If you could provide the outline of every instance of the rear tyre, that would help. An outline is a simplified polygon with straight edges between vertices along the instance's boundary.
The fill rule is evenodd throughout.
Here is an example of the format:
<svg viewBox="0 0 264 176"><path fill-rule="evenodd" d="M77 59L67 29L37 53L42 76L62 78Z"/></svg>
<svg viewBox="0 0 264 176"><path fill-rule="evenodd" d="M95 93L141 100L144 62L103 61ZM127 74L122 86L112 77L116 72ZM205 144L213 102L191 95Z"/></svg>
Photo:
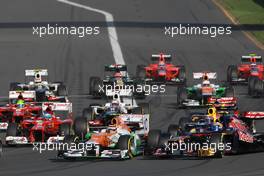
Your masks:
<svg viewBox="0 0 264 176"><path fill-rule="evenodd" d="M102 86L103 86L103 84L102 80L98 77L91 77L90 79L90 83L89 87L90 95L91 95L95 98L101 98L101 97L103 93L102 91L101 93L99 87Z"/></svg>
<svg viewBox="0 0 264 176"><path fill-rule="evenodd" d="M180 70L179 71L179 77L178 77L180 80L181 84L185 85L186 83L186 71L185 66L179 66Z"/></svg>
<svg viewBox="0 0 264 176"><path fill-rule="evenodd" d="M83 108L82 117L86 119L87 119L87 121L93 120L92 108L85 108L84 110Z"/></svg>
<svg viewBox="0 0 264 176"><path fill-rule="evenodd" d="M141 113L144 114L150 114L150 107L149 103L141 103L140 102L139 107L141 107Z"/></svg>
<svg viewBox="0 0 264 176"><path fill-rule="evenodd" d="M256 77L249 77L248 80L248 95L253 96L254 94L254 90L255 82L256 82L258 78Z"/></svg>
<svg viewBox="0 0 264 176"><path fill-rule="evenodd" d="M161 135L161 131L159 130L150 130L148 134L147 143L147 149L149 149L149 150L157 148L159 145L159 143Z"/></svg>
<svg viewBox="0 0 264 176"><path fill-rule="evenodd" d="M188 97L186 90L186 88L184 87L180 87L177 92L177 106L180 107L182 106L183 101L187 99Z"/></svg>
<svg viewBox="0 0 264 176"><path fill-rule="evenodd" d="M70 134L71 127L70 124L68 124L64 123L66 124L61 124L59 127L59 135L62 136L69 136Z"/></svg>
<svg viewBox="0 0 264 176"><path fill-rule="evenodd" d="M239 76L238 75L238 70L236 65L229 65L227 69L227 81L232 84L233 83L235 82L232 80L237 80Z"/></svg>
<svg viewBox="0 0 264 176"><path fill-rule="evenodd" d="M57 95L60 96L66 97L68 95L66 86L61 84L61 85L58 86Z"/></svg>
<svg viewBox="0 0 264 176"><path fill-rule="evenodd" d="M6 133L6 136L17 136L18 132L18 125L15 123L9 123Z"/></svg>
<svg viewBox="0 0 264 176"><path fill-rule="evenodd" d="M251 95L255 97L259 97L263 95L264 85L262 80L258 79L257 78L254 82L254 85L252 90L252 94Z"/></svg>
<svg viewBox="0 0 264 176"><path fill-rule="evenodd" d="M83 139L88 131L88 122L86 118L80 117L78 118L76 118L74 122L74 130L75 134L81 138L82 139Z"/></svg>

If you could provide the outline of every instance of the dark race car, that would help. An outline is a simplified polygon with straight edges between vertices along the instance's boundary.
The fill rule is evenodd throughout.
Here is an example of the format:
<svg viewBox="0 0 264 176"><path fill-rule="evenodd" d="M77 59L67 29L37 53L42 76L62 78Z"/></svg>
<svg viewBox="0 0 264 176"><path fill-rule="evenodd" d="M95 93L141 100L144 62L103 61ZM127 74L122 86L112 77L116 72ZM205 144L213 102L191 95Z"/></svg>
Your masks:
<svg viewBox="0 0 264 176"><path fill-rule="evenodd" d="M262 57L254 54L252 54L248 56L242 56L240 65L229 65L227 71L227 81L232 84L236 84L241 83L248 84L248 94L252 96L258 96L263 94L263 84L264 74L263 76L264 70L264 66L262 61Z"/></svg>
<svg viewBox="0 0 264 176"><path fill-rule="evenodd" d="M105 75L103 80L99 77L90 77L89 88L89 94L93 96L95 98L108 97L112 97L117 93L118 93L122 96L130 97L133 96L137 98L145 98L145 93L144 91L138 92L134 90L136 90L138 85L143 86L144 86L143 82L137 79L132 79L128 74L126 65L116 64L111 64L113 65L109 65L105 66Z"/></svg>
<svg viewBox="0 0 264 176"><path fill-rule="evenodd" d="M186 80L185 69L185 67L181 65L177 66L171 63L171 59L172 59L171 55L165 55L161 53L162 54L156 55L152 55L151 60L156 63L153 63L147 66L143 65L139 65L137 66L137 70L136 77L143 78L146 83L149 84L185 84Z"/></svg>
<svg viewBox="0 0 264 176"><path fill-rule="evenodd" d="M216 79L217 75L215 72L196 72L198 73L193 73L193 78L198 80L202 80L202 83L194 85L190 87L185 87L183 86L178 88L177 95L177 104L179 108L192 107L200 107L207 106L211 104L215 101L217 102L221 102L222 105L226 105L224 103L225 101L232 105L235 101L234 96L234 91L233 87L224 85L220 85L209 82L211 81L209 80Z"/></svg>
<svg viewBox="0 0 264 176"><path fill-rule="evenodd" d="M191 117L184 117L180 119L178 125L169 125L167 133L163 133L159 130L150 130L145 151L145 155L149 156L164 157L180 156L209 157L221 157L225 155L253 152L257 152L264 151L264 137L263 133L257 133L254 124L254 120L263 119L264 113L262 112L245 112L240 115L234 113L218 114L215 108L208 108L208 114L192 114Z"/></svg>
<svg viewBox="0 0 264 176"><path fill-rule="evenodd" d="M7 130L6 137L6 142L8 145L31 144L35 142L46 142L50 144L53 143L57 143L58 141L62 141L65 135L70 135L71 131L71 127L73 122L72 117L72 103L50 102L46 102L48 103L43 103L42 108L43 112L39 116L25 119L18 124L16 123L9 123Z"/></svg>

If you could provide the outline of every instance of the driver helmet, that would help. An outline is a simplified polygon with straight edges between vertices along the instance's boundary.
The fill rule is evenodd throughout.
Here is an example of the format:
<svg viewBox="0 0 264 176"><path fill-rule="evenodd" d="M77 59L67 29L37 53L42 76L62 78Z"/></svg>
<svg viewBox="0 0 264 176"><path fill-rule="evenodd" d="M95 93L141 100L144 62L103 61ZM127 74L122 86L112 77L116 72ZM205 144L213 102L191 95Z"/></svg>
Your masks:
<svg viewBox="0 0 264 176"><path fill-rule="evenodd" d="M122 76L121 72L116 72L114 75L115 78L121 78Z"/></svg>
<svg viewBox="0 0 264 176"><path fill-rule="evenodd" d="M22 99L18 99L17 104L19 108L23 108L25 104L25 101Z"/></svg>
<svg viewBox="0 0 264 176"><path fill-rule="evenodd" d="M51 118L53 113L50 107L47 107L45 111L43 113L43 117L48 119Z"/></svg>

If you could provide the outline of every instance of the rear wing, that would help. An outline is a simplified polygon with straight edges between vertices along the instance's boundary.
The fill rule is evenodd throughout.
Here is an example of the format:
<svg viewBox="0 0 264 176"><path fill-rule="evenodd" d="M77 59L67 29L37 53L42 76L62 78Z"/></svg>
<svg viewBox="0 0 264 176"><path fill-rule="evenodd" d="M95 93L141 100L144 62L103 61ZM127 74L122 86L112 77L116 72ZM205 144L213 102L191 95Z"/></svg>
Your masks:
<svg viewBox="0 0 264 176"><path fill-rule="evenodd" d="M52 111L68 111L70 114L72 111L72 103L68 103L54 102L46 102L42 103L42 110L44 110L44 111L49 107L50 107Z"/></svg>
<svg viewBox="0 0 264 176"><path fill-rule="evenodd" d="M248 111L243 113L242 112L242 117L245 118L255 120L260 119L264 119L264 112L256 111Z"/></svg>
<svg viewBox="0 0 264 176"><path fill-rule="evenodd" d="M110 71L114 72L123 71L127 71L127 66L126 65L116 64L111 64L113 65L109 65L105 66L105 71Z"/></svg>
<svg viewBox="0 0 264 176"><path fill-rule="evenodd" d="M35 75L39 74L39 76L48 76L48 70L46 69L34 69L30 70L25 70L25 76L37 76Z"/></svg>
<svg viewBox="0 0 264 176"><path fill-rule="evenodd" d="M262 58L263 57L254 55L250 55L248 56L242 56L241 58L241 62L246 62L257 63L261 63L262 62Z"/></svg>
<svg viewBox="0 0 264 176"><path fill-rule="evenodd" d="M34 91L9 91L9 99L17 99L19 95L22 95L24 99L35 99L36 97L36 92Z"/></svg>
<svg viewBox="0 0 264 176"><path fill-rule="evenodd" d="M211 79L216 79L217 77L217 73L215 72L194 72L193 74L193 78L196 79L204 79L206 80Z"/></svg>
<svg viewBox="0 0 264 176"><path fill-rule="evenodd" d="M161 60L169 62L171 61L172 57L171 55L159 54L154 54L151 56L151 60L153 61L157 61Z"/></svg>
<svg viewBox="0 0 264 176"><path fill-rule="evenodd" d="M129 126L134 124L138 124L138 126L139 126L141 130L137 131L138 134L143 134L147 135L149 131L149 121L150 115L148 114L121 114L121 115L117 117L120 118L125 124Z"/></svg>

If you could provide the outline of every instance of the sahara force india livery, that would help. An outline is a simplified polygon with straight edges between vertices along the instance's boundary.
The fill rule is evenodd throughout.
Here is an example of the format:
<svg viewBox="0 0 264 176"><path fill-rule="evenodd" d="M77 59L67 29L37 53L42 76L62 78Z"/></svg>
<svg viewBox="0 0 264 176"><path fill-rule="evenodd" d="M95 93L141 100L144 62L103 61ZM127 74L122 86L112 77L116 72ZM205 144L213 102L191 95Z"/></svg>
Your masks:
<svg viewBox="0 0 264 176"><path fill-rule="evenodd" d="M229 101L232 99L220 99L224 97L229 97L233 98L234 96L234 91L232 87L228 86L223 86L216 84L211 83L210 80L212 79L216 79L218 75L214 72L199 72L197 73L193 73L193 78L195 79L202 80L202 84L197 84L191 87L180 87L177 92L177 103L178 107L194 107L207 106L211 104L210 100L211 101L215 101L213 100L217 99L217 101Z"/></svg>
<svg viewBox="0 0 264 176"><path fill-rule="evenodd" d="M84 148L70 149L62 151L59 151L58 156L66 159L79 158L109 158L124 159L128 159L132 157L143 153L144 145L149 129L149 114L120 114L112 119L109 125L104 127L102 125L99 131L97 126L95 131L93 128L86 128L87 132L82 134L78 136L66 136L64 139L64 143L73 144L82 144L85 146L94 146L90 149Z"/></svg>

